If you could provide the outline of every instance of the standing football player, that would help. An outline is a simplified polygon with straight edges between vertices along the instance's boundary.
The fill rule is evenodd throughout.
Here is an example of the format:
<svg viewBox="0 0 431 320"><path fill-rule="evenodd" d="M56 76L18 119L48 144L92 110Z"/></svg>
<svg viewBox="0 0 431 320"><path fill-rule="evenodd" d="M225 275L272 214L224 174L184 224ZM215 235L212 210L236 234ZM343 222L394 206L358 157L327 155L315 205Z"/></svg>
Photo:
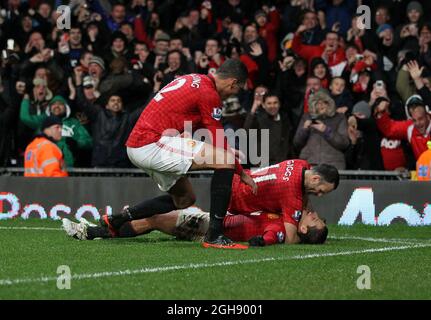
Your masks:
<svg viewBox="0 0 431 320"><path fill-rule="evenodd" d="M231 194L232 180L235 172L239 179L254 195L257 191L257 185L244 170L236 158L237 153L228 146L220 120L222 101L232 95L236 94L245 86L248 76L247 70L244 64L238 60L226 60L213 75L190 74L177 78L159 91L144 110L131 133L126 144L129 158L134 165L144 170L158 185L160 189L168 194L151 199L125 209L110 216L104 216L103 221L112 231L127 234L131 225L126 222L189 207L195 203L195 195L190 182L184 175L191 171L213 169L214 173L211 184L210 221L208 232L203 243L204 247L243 249L248 247L235 243L223 234L223 219L226 214ZM195 132L195 129L207 129L206 134L210 136L211 144L187 138L189 124Z"/></svg>

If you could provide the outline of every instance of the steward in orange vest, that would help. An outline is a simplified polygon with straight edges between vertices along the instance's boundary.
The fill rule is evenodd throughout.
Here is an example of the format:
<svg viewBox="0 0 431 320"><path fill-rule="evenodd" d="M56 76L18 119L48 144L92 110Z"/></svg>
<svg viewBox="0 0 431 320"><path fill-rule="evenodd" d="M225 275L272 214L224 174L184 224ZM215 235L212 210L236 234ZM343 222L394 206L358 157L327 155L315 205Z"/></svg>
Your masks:
<svg viewBox="0 0 431 320"><path fill-rule="evenodd" d="M54 142L61 140L62 122L60 118L54 116L50 116L43 121L41 129L42 133L36 136L36 137L27 147L25 153L24 166L25 170L24 177L64 177L69 176L64 167L64 160L62 152Z"/></svg>
<svg viewBox="0 0 431 320"><path fill-rule="evenodd" d="M417 162L417 180L420 181L431 181L431 141L428 141L427 144L428 150L422 153Z"/></svg>

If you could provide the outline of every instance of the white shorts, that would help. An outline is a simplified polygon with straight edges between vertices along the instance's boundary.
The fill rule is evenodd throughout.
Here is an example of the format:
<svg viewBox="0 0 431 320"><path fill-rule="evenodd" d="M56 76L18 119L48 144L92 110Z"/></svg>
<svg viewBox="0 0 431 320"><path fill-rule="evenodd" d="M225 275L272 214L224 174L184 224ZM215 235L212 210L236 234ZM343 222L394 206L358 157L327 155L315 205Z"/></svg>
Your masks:
<svg viewBox="0 0 431 320"><path fill-rule="evenodd" d="M178 240L198 241L202 241L209 228L209 223L210 217L209 213L204 211L197 207L189 207L189 208L178 211L178 218L177 218L175 235Z"/></svg>
<svg viewBox="0 0 431 320"><path fill-rule="evenodd" d="M163 136L156 143L152 143L139 148L133 148L127 147L127 153L129 158L134 165L143 170L158 184L159 189L166 192L174 186L177 180L187 173L191 166L195 155L199 153L204 144L204 142L194 140L187 138Z"/></svg>

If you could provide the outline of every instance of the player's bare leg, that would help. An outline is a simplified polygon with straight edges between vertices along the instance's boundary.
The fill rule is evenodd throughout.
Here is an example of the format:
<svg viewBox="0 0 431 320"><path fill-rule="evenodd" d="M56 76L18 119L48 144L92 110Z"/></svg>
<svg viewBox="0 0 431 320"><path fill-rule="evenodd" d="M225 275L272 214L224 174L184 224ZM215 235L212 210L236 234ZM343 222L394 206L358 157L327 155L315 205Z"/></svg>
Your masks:
<svg viewBox="0 0 431 320"><path fill-rule="evenodd" d="M235 249L245 249L248 247L238 244L234 244L230 239L223 235L223 220L226 214L229 205L231 194L232 182L235 170L235 158L233 154L223 149L215 147L209 144L205 144L198 155L196 155L190 170L193 171L197 170L214 169L214 174L212 178L211 185L210 220L209 229L203 243L204 247L224 248Z"/></svg>
<svg viewBox="0 0 431 320"><path fill-rule="evenodd" d="M137 234L140 235L148 233L154 230L160 231L166 234L175 235L177 219L178 219L178 211L174 211L169 213L161 215L155 215L149 218L138 220L131 221L131 224Z"/></svg>

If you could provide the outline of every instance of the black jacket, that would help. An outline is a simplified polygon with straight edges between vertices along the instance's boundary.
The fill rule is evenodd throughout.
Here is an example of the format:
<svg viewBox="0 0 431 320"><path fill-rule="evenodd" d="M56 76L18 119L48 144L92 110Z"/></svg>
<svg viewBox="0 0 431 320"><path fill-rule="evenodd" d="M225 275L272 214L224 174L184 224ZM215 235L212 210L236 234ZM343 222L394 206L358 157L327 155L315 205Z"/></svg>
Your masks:
<svg viewBox="0 0 431 320"><path fill-rule="evenodd" d="M260 110L254 115L250 113L247 116L244 125L245 130L256 129L260 130L265 129L269 129L269 161L271 165L275 164L294 157L294 152L292 140L292 128L288 115L281 112L279 121L274 120L268 113L263 110ZM261 150L261 143L263 142L258 139L258 146L257 150ZM260 137L259 132L257 137Z"/></svg>
<svg viewBox="0 0 431 320"><path fill-rule="evenodd" d="M77 91L77 104L80 109L87 114L91 122L92 130L93 143L92 162L92 166L97 167L112 167L119 168L132 167L128 158L125 144L132 129L142 111L142 107L131 113L125 111L115 114L100 105L92 103L85 98L81 85Z"/></svg>

